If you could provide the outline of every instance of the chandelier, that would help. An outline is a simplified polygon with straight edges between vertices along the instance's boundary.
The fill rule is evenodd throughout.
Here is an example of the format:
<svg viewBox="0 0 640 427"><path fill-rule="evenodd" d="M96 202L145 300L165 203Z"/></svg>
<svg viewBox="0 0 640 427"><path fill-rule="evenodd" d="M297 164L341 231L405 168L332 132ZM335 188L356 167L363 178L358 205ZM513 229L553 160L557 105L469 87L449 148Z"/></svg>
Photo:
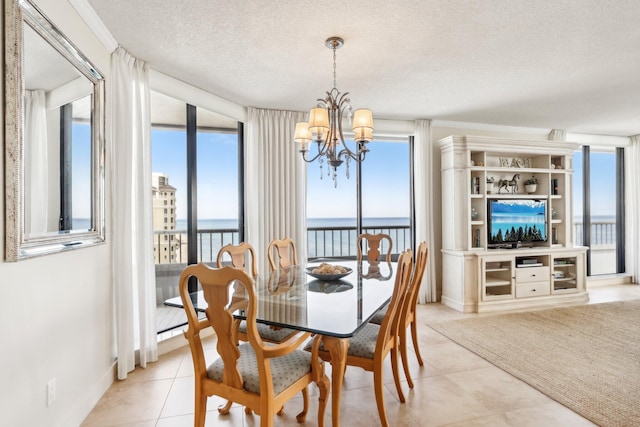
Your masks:
<svg viewBox="0 0 640 427"><path fill-rule="evenodd" d="M320 166L320 176L322 180L323 172L322 167L324 162L327 161L327 175L331 174L334 182L334 187L337 187L337 168L346 160L346 177L349 178L349 163L353 160L362 163L368 151L367 143L373 140L373 126L372 111L368 109L360 109L352 112L348 91L341 95L336 86L336 50L344 45L344 39L337 37L329 37L324 44L333 51L333 88L326 92L326 97L318 100L317 107L310 110L309 122L300 122L296 124L294 141L301 144L300 151L304 160L309 163L318 159ZM354 135L355 150L351 150L345 142L342 125L345 114L351 124ZM316 143L317 153L309 159L309 146L312 141Z"/></svg>

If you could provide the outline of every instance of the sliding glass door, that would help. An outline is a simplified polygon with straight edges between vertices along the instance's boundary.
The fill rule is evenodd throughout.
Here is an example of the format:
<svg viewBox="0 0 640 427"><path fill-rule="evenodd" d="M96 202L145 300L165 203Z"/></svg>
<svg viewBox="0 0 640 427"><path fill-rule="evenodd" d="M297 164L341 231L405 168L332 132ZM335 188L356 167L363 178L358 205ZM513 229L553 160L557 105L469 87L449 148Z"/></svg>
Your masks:
<svg viewBox="0 0 640 427"><path fill-rule="evenodd" d="M307 165L307 218L308 256L310 260L327 257L356 257L356 236L362 232L373 233L386 233L392 237L394 248L392 253L397 254L412 245L411 217L412 213L411 180L411 145L408 138L396 139L384 139L380 138L369 144L370 151L362 164L352 161L349 166L349 178L346 177L346 164L341 165L337 172L337 187L327 172L326 161L322 166L322 175L317 161Z"/></svg>
<svg viewBox="0 0 640 427"><path fill-rule="evenodd" d="M575 244L588 247L587 271L590 276L621 273L625 272L624 259L624 226L624 171L622 166L624 162L622 149L598 150L586 146L575 153L573 161L574 167L574 201L573 205L575 230Z"/></svg>
<svg viewBox="0 0 640 427"><path fill-rule="evenodd" d="M238 242L243 239L242 174L242 125L230 119L152 91L152 160L154 244L156 275L156 293L158 333L165 332L185 324L184 310L165 306L164 301L178 296L178 281L180 273L186 265L201 262L214 266L219 249L225 244ZM197 283L191 283L191 291L197 291Z"/></svg>

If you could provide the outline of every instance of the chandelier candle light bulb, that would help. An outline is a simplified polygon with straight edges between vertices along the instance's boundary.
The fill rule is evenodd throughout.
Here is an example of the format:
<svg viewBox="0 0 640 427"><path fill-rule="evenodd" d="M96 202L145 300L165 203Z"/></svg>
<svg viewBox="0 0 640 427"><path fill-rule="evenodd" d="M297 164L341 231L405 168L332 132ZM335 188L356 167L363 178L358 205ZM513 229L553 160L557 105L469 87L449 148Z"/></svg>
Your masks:
<svg viewBox="0 0 640 427"><path fill-rule="evenodd" d="M294 141L299 144L303 159L307 162L319 161L322 179L322 166L325 160L331 168L328 172L329 175L333 169L333 176L334 186L337 186L337 169L346 159L346 176L349 177L349 163L351 159L362 163L368 151L367 143L373 141L373 118L372 111L368 109L359 109L354 112L352 128L354 134L355 150L351 150L347 145L343 134L342 123L345 112L350 120L352 108L347 93L341 94L336 87L336 50L344 45L344 40L338 37L331 37L325 41L325 45L333 51L333 88L326 92L326 98L318 100L318 106L310 110L309 117L309 122L300 122L296 124ZM309 146L311 141L316 142L317 152L314 157L308 159Z"/></svg>

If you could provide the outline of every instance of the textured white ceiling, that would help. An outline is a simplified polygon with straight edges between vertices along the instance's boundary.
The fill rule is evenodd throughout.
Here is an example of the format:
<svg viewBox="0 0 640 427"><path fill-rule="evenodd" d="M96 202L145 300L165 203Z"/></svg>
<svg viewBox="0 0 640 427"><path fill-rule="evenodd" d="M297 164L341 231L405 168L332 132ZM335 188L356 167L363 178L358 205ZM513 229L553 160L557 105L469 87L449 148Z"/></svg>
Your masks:
<svg viewBox="0 0 640 427"><path fill-rule="evenodd" d="M88 0L118 42L132 54L148 62L152 68L185 81L243 106L308 111L332 84L332 52L323 45L326 38L335 35L345 38L345 46L337 51L337 84L339 90L350 92L353 108L372 108L375 118L398 119L422 118L540 128L558 128L573 132L628 136L640 133L640 0L363 0L314 2L295 0L261 1L181 0Z"/></svg>

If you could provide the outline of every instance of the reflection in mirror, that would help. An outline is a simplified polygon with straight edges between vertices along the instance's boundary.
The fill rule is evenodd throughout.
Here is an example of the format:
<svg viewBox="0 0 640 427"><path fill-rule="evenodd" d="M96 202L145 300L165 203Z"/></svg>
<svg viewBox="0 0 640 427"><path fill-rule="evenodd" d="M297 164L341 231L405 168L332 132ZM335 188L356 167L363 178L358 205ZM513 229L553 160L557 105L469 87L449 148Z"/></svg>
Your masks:
<svg viewBox="0 0 640 427"><path fill-rule="evenodd" d="M94 85L27 24L24 28L23 50L24 98L24 189L24 232L26 239L53 232L76 230L89 230L91 226L91 190L90 186L91 144L91 95Z"/></svg>
<svg viewBox="0 0 640 427"><path fill-rule="evenodd" d="M77 49L36 7L26 0L5 1L6 22L14 24L6 26L5 77L13 71L13 77L6 77L6 180L7 240L5 259L14 260L104 242L103 196L104 140L103 77Z"/></svg>

